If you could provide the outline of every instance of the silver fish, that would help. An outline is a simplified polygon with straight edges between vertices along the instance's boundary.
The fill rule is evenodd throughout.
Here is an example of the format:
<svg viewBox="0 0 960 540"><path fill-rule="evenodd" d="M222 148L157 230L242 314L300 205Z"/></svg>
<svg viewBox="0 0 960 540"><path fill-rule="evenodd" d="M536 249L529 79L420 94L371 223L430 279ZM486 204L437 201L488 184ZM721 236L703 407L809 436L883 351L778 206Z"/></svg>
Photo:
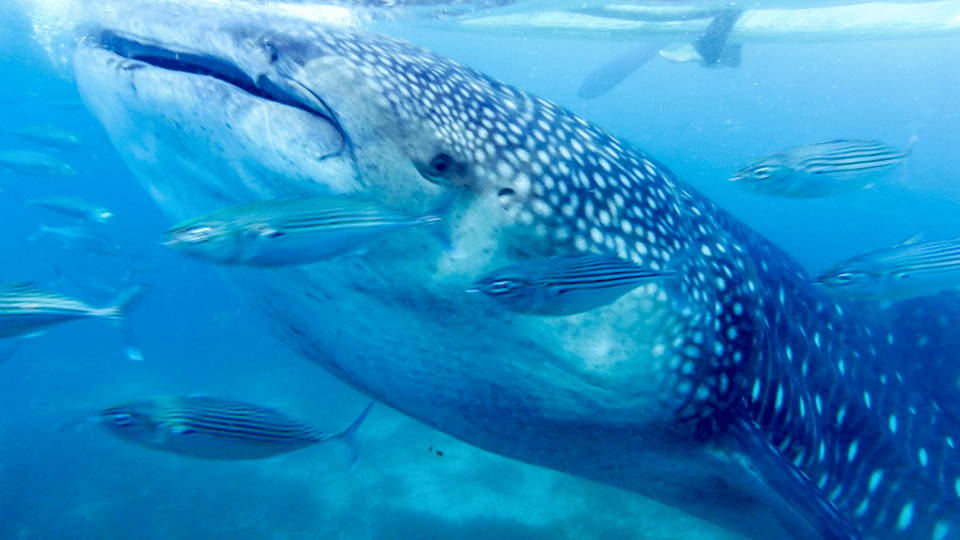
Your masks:
<svg viewBox="0 0 960 540"><path fill-rule="evenodd" d="M100 223L107 223L114 215L105 208L92 204L81 198L76 196L66 196L64 197L53 197L36 200L26 200L25 204L34 206L48 210L64 216L79 220Z"/></svg>
<svg viewBox="0 0 960 540"><path fill-rule="evenodd" d="M44 153L27 150L5 150L0 152L0 165L18 173L39 176L69 176L76 175L77 171L70 165L54 157Z"/></svg>
<svg viewBox="0 0 960 540"><path fill-rule="evenodd" d="M97 255L114 255L120 252L121 248L115 242L103 235L87 227L77 226L50 227L42 223L38 229L29 239L33 241L45 235L53 235L70 248Z"/></svg>
<svg viewBox="0 0 960 540"><path fill-rule="evenodd" d="M34 143L41 145L60 148L73 148L81 146L83 142L81 138L75 134L57 127L49 125L29 125L17 128L4 128L3 131Z"/></svg>
<svg viewBox="0 0 960 540"><path fill-rule="evenodd" d="M790 198L815 198L832 196L859 190L872 184L906 159L911 150L900 151L873 140L833 140L789 148L762 158L750 164L733 174L729 180L744 188L766 195Z"/></svg>
<svg viewBox="0 0 960 540"><path fill-rule="evenodd" d="M895 301L935 294L948 289L960 286L960 238L949 240L919 243L909 240L895 246L866 253L846 260L831 267L817 278L817 283L832 292L846 297L865 300Z"/></svg>
<svg viewBox="0 0 960 540"><path fill-rule="evenodd" d="M440 222L441 218L433 213L415 216L387 209L373 203L347 197L300 197L265 201L223 209L184 222L166 231L166 245L195 257L218 263L253 266L282 266L314 263L354 251L403 228Z"/></svg>
<svg viewBox="0 0 960 540"><path fill-rule="evenodd" d="M509 310L521 313L540 315L570 315L589 311L609 304L642 284L677 275L672 271L652 270L612 255L574 254L545 259L523 262L503 267L484 276L476 282L471 290L482 292Z"/></svg>
<svg viewBox="0 0 960 540"><path fill-rule="evenodd" d="M319 443L351 438L368 414L372 404L367 406L343 431L335 434L328 434L273 409L234 400L202 396L164 396L118 404L100 411L98 417L104 427L116 435L149 447L189 456L211 459L230 460L261 459L293 451Z"/></svg>
<svg viewBox="0 0 960 540"><path fill-rule="evenodd" d="M149 289L146 285L138 284L121 293L116 299L104 307L96 308L74 298L40 288L31 283L19 282L0 282L0 339L38 334L55 325L74 320L88 318L122 319L126 311L142 298Z"/></svg>

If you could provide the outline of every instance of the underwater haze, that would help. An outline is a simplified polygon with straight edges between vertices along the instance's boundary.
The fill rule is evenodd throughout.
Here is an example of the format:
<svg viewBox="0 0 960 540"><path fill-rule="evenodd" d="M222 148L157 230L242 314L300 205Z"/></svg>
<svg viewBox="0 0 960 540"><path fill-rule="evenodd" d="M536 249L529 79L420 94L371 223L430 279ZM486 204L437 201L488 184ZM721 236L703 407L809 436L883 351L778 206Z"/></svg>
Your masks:
<svg viewBox="0 0 960 540"><path fill-rule="evenodd" d="M627 539L678 540L739 538L735 534L635 494L483 452L379 404L356 433L360 459L353 467L347 445L329 442L258 462L203 460L159 451L116 438L87 419L101 408L120 401L167 394L220 396L275 408L333 434L344 428L370 400L296 354L272 335L263 321L221 282L213 266L163 247L161 234L172 225L124 165L101 126L83 105L69 70L54 66L35 39L31 21L10 6L0 9L0 81L0 150L39 151L73 167L76 175L28 174L0 165L1 280L33 282L101 307L134 283L149 284L152 292L129 314L126 331L107 320L85 320L54 327L39 336L0 340L0 539L272 539ZM749 43L738 68L707 69L695 63L675 64L657 56L608 93L590 101L577 97L577 86L593 69L635 45L631 43L489 36L428 29L406 22L378 22L369 29L405 39L569 109L640 148L790 254L812 275L847 257L893 245L925 229L927 240L960 237L960 37L833 43ZM865 190L829 198L805 200L767 197L742 190L726 180L745 163L785 148L831 139L873 139L911 151L904 165ZM106 224L81 222L28 202L75 195L115 214ZM77 136L83 143L72 147L38 143L20 133L28 126L54 127ZM46 229L83 227L119 248L108 252ZM124 351L130 339L143 356L133 362Z"/></svg>

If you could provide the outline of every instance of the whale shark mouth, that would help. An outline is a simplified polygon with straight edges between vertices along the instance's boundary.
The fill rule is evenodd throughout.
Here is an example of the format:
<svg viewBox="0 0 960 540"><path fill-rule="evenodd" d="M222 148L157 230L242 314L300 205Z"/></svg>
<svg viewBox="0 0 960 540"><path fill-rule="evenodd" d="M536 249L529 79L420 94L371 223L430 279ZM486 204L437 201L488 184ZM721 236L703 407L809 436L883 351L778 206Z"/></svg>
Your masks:
<svg viewBox="0 0 960 540"><path fill-rule="evenodd" d="M342 139L338 153L346 149L348 137L333 111L320 96L294 81L285 78L279 83L265 73L259 75L254 79L235 64L217 57L174 50L155 44L145 43L109 30L103 30L87 35L85 46L99 48L125 59L136 62L124 64L123 69L141 69L148 66L164 70L215 78L255 97L296 108L321 118L334 126ZM274 51L271 60L277 58Z"/></svg>

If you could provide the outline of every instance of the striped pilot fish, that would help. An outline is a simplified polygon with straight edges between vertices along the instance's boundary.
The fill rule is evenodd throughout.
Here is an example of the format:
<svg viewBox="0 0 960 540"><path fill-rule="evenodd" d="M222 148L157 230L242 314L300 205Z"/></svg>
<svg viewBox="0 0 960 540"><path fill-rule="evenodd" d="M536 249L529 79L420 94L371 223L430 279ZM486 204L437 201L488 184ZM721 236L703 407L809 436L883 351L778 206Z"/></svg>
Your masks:
<svg viewBox="0 0 960 540"><path fill-rule="evenodd" d="M201 458L225 460L249 460L266 458L290 452L319 443L346 439L348 443L369 412L371 403L340 433L328 434L273 409L230 399L202 396L162 396L118 404L101 410L97 417L101 424L117 436L150 447L178 454Z"/></svg>
<svg viewBox="0 0 960 540"><path fill-rule="evenodd" d="M66 196L64 197L53 197L36 200L25 200L24 205L35 206L75 220L105 224L114 216L111 212L105 208L92 204L81 198L76 196Z"/></svg>
<svg viewBox="0 0 960 540"><path fill-rule="evenodd" d="M77 299L38 287L31 283L17 282L0 282L0 339L39 334L53 326L70 321L87 318L122 319L128 309L137 303L149 289L147 285L138 284L121 293L115 300L100 308L93 307Z"/></svg>
<svg viewBox="0 0 960 540"><path fill-rule="evenodd" d="M895 301L935 294L948 289L960 286L960 238L949 240L918 243L913 237L898 245L862 254L838 263L831 267L818 277L817 283L831 292L850 298L865 300Z"/></svg>
<svg viewBox="0 0 960 540"><path fill-rule="evenodd" d="M744 167L732 175L729 180L744 188L766 195L789 198L815 198L832 196L860 190L871 185L905 160L911 150L900 151L874 140L833 140L789 148L762 158Z"/></svg>
<svg viewBox="0 0 960 540"><path fill-rule="evenodd" d="M1 150L0 155L0 166L18 173L37 176L72 176L78 174L75 168L57 158L44 153L28 150Z"/></svg>
<svg viewBox="0 0 960 540"><path fill-rule="evenodd" d="M611 255L583 254L572 254L508 265L487 274L477 281L470 290L482 292L509 310L520 313L539 315L569 315L586 312L612 303L638 286L652 281L675 276L677 272L656 270L642 267L630 261Z"/></svg>
<svg viewBox="0 0 960 540"><path fill-rule="evenodd" d="M52 125L29 125L16 128L8 128L0 126L0 131L16 136L33 143L45 146L63 148L75 148L82 146L83 142L81 138L75 134Z"/></svg>
<svg viewBox="0 0 960 540"><path fill-rule="evenodd" d="M166 231L165 245L197 258L223 264L269 267L315 263L360 249L403 228L438 223L442 217L432 212L416 216L392 210L368 201L347 197L320 196L275 199L227 208L185 221Z"/></svg>
<svg viewBox="0 0 960 540"><path fill-rule="evenodd" d="M89 254L104 256L115 255L121 251L121 247L109 237L94 228L86 226L60 226L52 227L42 223L37 231L29 237L29 241L35 241L45 236L51 236L57 239L64 245L71 249L82 251Z"/></svg>

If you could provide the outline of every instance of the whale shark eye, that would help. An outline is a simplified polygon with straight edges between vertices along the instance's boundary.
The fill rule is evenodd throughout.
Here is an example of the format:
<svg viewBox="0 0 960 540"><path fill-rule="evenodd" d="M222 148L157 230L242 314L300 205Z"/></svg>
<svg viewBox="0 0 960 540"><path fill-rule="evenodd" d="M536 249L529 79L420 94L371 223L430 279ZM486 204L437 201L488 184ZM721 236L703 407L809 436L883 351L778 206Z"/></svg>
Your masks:
<svg viewBox="0 0 960 540"><path fill-rule="evenodd" d="M433 175L442 177L451 170L453 163L452 157L445 153L439 153L433 158L429 164L429 168L436 174Z"/></svg>
<svg viewBox="0 0 960 540"><path fill-rule="evenodd" d="M415 163L416 168L427 180L441 185L457 187L465 185L470 181L466 177L467 169L465 165L455 160L451 155L444 152L439 152L427 163Z"/></svg>

